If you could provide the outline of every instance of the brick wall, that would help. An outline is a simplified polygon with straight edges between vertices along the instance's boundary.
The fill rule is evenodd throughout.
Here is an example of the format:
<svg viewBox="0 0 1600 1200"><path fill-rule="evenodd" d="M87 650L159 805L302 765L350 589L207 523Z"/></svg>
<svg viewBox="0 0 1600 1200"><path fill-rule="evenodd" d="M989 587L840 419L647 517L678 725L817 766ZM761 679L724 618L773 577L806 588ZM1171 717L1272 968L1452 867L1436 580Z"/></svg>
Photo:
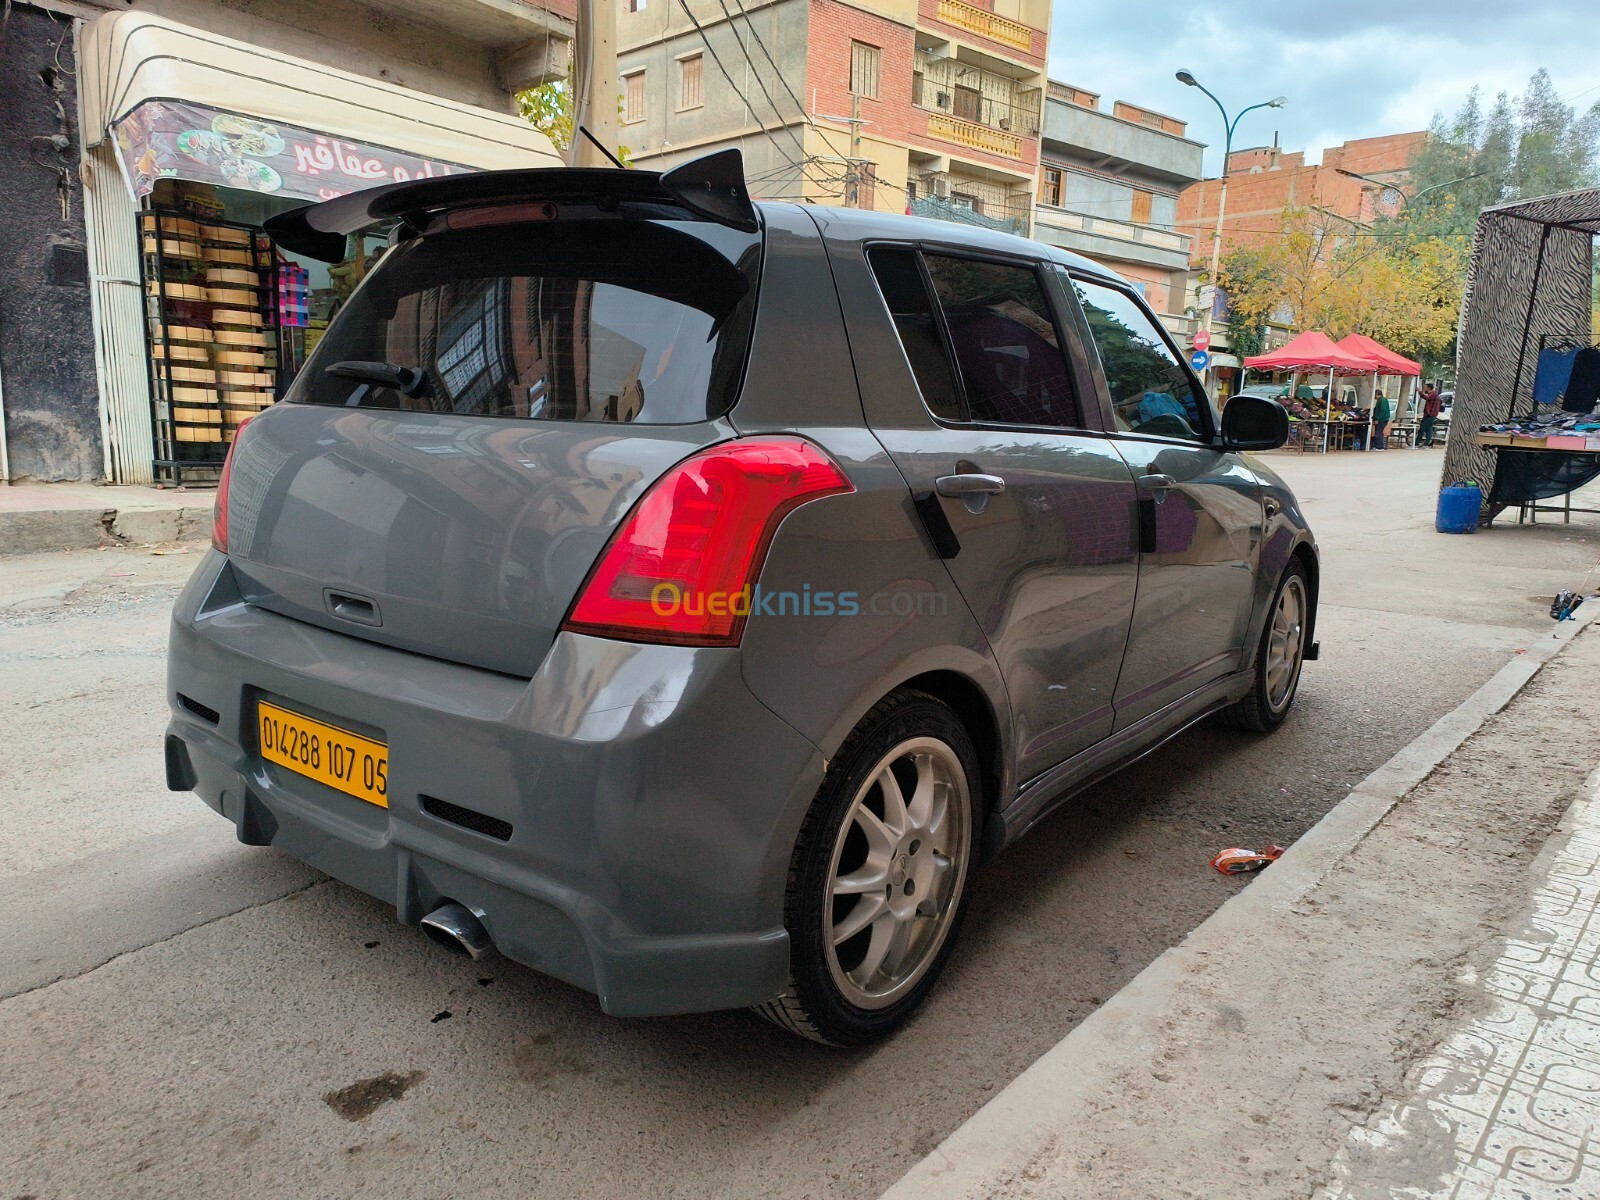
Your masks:
<svg viewBox="0 0 1600 1200"><path fill-rule="evenodd" d="M902 142L968 161L1029 174L1038 166L1039 139L1022 137L1022 158L989 153L928 136L929 112L912 105L915 36L912 28L834 0L811 0L806 82L815 92L815 112L844 117L851 113L850 77L851 45L852 40L879 47L882 52L878 98L860 100L860 116L869 123L864 129L864 136ZM831 139L843 149L846 141L837 135Z"/></svg>
<svg viewBox="0 0 1600 1200"><path fill-rule="evenodd" d="M1344 173L1351 170L1401 185L1410 156L1428 135L1414 132L1352 141L1324 151L1322 166L1303 166L1303 153L1279 154L1279 169L1252 170L1268 163L1271 150L1259 147L1233 154L1221 251L1226 255L1232 248L1278 234L1286 207L1320 207L1337 216L1356 222L1369 223L1378 215L1377 200L1381 185ZM1210 179L1190 186L1178 196L1176 231L1192 235L1191 264L1210 264L1213 231L1220 197L1220 180Z"/></svg>

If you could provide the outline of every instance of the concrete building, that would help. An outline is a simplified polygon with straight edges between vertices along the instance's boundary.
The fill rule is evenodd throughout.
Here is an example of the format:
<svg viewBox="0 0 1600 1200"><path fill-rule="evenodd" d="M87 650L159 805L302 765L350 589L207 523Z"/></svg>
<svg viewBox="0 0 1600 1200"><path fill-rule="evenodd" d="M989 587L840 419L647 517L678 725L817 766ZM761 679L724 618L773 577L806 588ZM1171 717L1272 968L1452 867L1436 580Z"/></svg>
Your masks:
<svg viewBox="0 0 1600 1200"><path fill-rule="evenodd" d="M1278 234L1286 208L1314 208L1353 224L1368 224L1381 215L1397 213L1402 206L1410 159L1427 139L1425 131L1354 140L1323 150L1321 165L1307 166L1304 152L1286 153L1276 146L1234 150L1227 165L1228 196L1221 242L1224 256L1236 246ZM1221 190L1219 180L1207 179L1187 187L1178 198L1177 229L1192 236L1191 260L1196 266L1209 264Z"/></svg>
<svg viewBox="0 0 1600 1200"><path fill-rule="evenodd" d="M1176 229L1179 192L1200 179L1203 145L1188 138L1182 121L1124 102L1114 102L1109 113L1103 111L1099 94L1053 80L1048 86L1042 140L1040 176L1033 233L1040 240L1084 254L1110 266L1136 284L1177 334L1192 332L1183 312L1192 238Z"/></svg>
<svg viewBox="0 0 1600 1200"><path fill-rule="evenodd" d="M553 165L558 161L547 139L514 114L514 92L566 73L574 0L19 0L9 6L0 58L0 183L11 211L0 263L12 301L0 306L0 479L139 481L213 479L231 432L230 415L267 403L303 357L322 318L370 261L364 244L344 267L294 263L259 233L264 218L295 205L388 180L497 167ZM208 286L216 275L252 294L226 311L249 324L232 350L219 351ZM307 305L289 306L271 290L286 278L308 285Z"/></svg>
<svg viewBox="0 0 1600 1200"><path fill-rule="evenodd" d="M903 211L1027 232L1038 164L1050 0L736 0L733 7L701 0L626 0L617 35L624 102L619 136L639 165L656 169L730 145L742 149L752 192L758 196Z"/></svg>

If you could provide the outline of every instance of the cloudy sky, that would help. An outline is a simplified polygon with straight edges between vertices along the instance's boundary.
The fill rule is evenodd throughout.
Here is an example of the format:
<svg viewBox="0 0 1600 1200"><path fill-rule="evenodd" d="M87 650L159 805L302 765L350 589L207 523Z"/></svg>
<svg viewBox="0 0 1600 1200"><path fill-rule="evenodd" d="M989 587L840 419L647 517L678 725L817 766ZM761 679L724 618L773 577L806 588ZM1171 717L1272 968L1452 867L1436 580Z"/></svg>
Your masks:
<svg viewBox="0 0 1600 1200"><path fill-rule="evenodd" d="M1119 97L1185 119L1191 136L1209 144L1205 169L1213 175L1221 164L1221 117L1204 94L1176 82L1173 72L1186 66L1233 111L1281 94L1290 98L1288 107L1255 111L1242 119L1235 146L1269 144L1276 129L1286 149L1306 149L1313 163L1323 147L1354 138L1425 128L1436 110L1454 111L1475 83L1489 100L1501 89L1517 95L1533 71L1546 66L1561 97L1581 108L1600 100L1600 5L1590 0L1351 0L1327 5L1296 0L1211 0L1181 5L1170 0L1056 0L1051 33L1050 76L1101 93L1103 108Z"/></svg>

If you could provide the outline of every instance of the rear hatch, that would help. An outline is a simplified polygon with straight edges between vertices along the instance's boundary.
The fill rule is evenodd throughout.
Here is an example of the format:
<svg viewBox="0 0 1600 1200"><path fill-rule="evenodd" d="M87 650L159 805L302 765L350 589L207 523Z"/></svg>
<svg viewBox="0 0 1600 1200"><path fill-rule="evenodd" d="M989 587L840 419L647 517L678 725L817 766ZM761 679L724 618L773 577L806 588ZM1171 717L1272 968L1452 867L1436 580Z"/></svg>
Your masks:
<svg viewBox="0 0 1600 1200"><path fill-rule="evenodd" d="M262 414L236 440L228 492L228 551L246 600L286 616L380 643L518 676L533 675L601 549L637 499L676 461L733 433L724 418L737 396L754 313L761 235L705 222L665 218L625 219L596 213L587 218L448 227L396 244L344 305L283 401Z"/></svg>

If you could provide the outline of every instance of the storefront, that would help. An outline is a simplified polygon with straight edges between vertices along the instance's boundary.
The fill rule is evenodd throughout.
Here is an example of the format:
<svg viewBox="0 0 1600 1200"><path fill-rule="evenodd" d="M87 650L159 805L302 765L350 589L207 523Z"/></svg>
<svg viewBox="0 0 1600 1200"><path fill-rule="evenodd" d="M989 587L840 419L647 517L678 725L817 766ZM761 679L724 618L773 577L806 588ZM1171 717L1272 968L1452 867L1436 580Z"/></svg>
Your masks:
<svg viewBox="0 0 1600 1200"><path fill-rule="evenodd" d="M333 266L296 256L273 244L261 225L277 212L365 187L476 170L560 165L548 140L520 119L361 77L142 14L129 12L105 16L82 27L79 58L85 149L85 199L102 423L113 482L197 482L214 478L237 424L279 396L332 315L384 248L380 239L353 237L346 261Z"/></svg>

